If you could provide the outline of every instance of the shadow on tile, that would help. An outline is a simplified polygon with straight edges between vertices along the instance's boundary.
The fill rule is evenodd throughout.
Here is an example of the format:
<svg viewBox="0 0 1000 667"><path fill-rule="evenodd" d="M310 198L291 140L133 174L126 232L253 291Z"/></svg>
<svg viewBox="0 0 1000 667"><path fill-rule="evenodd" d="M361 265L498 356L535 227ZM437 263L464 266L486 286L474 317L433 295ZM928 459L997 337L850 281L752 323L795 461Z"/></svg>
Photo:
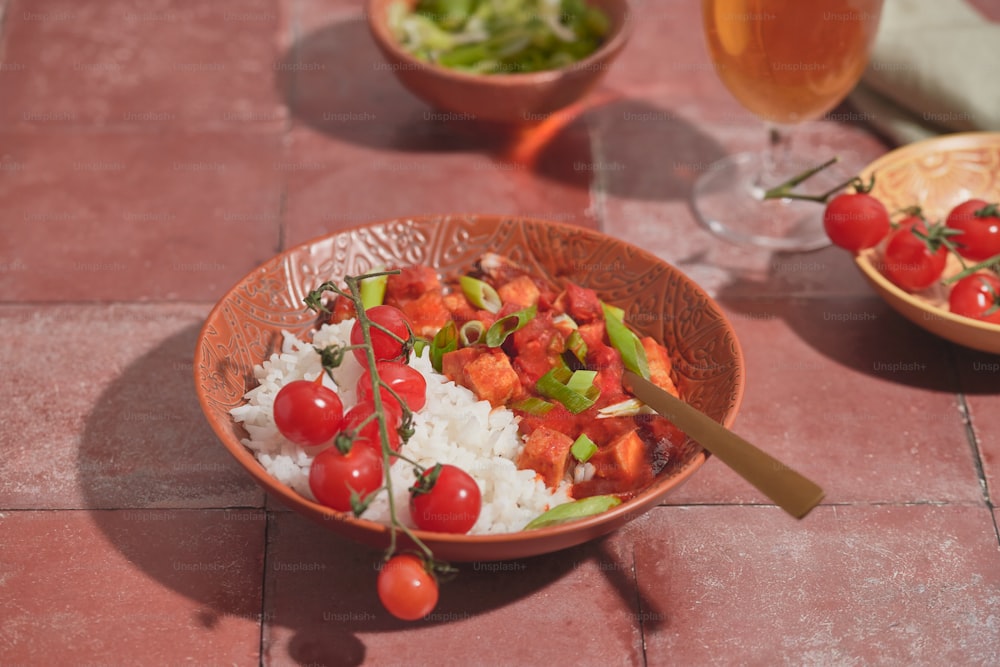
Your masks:
<svg viewBox="0 0 1000 667"><path fill-rule="evenodd" d="M781 339L789 331L800 341L827 360L883 381L947 393L958 393L959 387L951 344L938 338L909 322L876 297L855 297L797 298L779 294L763 295L756 298L748 297L745 285L731 289L723 288L715 297L735 318L755 322L742 326L741 342L744 346L761 345L782 350L780 358L772 360L771 369L813 373L815 381L825 368L825 362L813 359L808 351L798 352L794 342ZM780 320L780 330L770 326ZM775 356L774 350L763 353L769 356Z"/></svg>
<svg viewBox="0 0 1000 667"><path fill-rule="evenodd" d="M622 99L619 93L600 86L578 104L530 123L514 126L484 122L434 110L405 89L386 68L363 20L356 18L333 23L302 37L283 54L275 71L275 86L284 97L293 118L317 131L343 141L381 151L445 153L449 152L482 153L500 162L526 166L543 178L587 190L597 180L606 191L624 197L656 201L684 199L706 166L725 155L724 148L674 112L639 101Z"/></svg>
<svg viewBox="0 0 1000 667"><path fill-rule="evenodd" d="M192 387L191 362L199 327L187 326L126 366L97 400L85 423L77 457L77 476L90 521L135 570L190 601L195 622L208 630L232 618L262 621L296 661L359 664L365 657L364 636L371 633L397 634L400 642L409 634L398 631L414 628L448 633L450 624L468 622L487 629L496 625L495 618L508 619L496 627L509 629L512 619L524 618L524 607L551 611L552 599L538 593L550 586L575 596L575 602L559 602L560 614L568 618L598 589L601 599L612 611L621 636L637 634L643 611L656 607L652 601L641 599L634 582L631 550L610 537L555 554L518 561L462 564L458 580L445 584L440 605L431 617L415 625L396 621L381 608L374 590L380 553L340 537L291 512L266 512L262 492L218 443L203 418Z"/></svg>
<svg viewBox="0 0 1000 667"><path fill-rule="evenodd" d="M77 454L76 473L84 507L91 509L91 519L107 539L129 562L162 585L200 603L199 622L209 628L223 616L245 617L259 611L259 600L246 598L237 588L221 584L236 572L258 585L263 553L264 520L263 493L219 444L203 416L192 386L192 362L199 326L193 325L183 328L120 370L118 378L98 397L84 425ZM206 577L216 583L206 586Z"/></svg>
<svg viewBox="0 0 1000 667"><path fill-rule="evenodd" d="M374 591L380 554L355 546L327 532L317 533L312 525L295 515L273 515L270 527L265 592L265 641L274 660L286 657L301 664L357 665L366 662L393 661L413 650L413 639L447 644L449 664L482 664L482 647L504 647L506 664L547 664L545 653L571 655L582 636L588 638L588 660L593 664L595 650L640 653L640 624L650 628L649 618L666 619L656 604L640 597L635 582L631 543L612 536L557 553L519 560L460 564L457 577L442 584L439 605L427 618L416 622L403 622L390 617L382 608ZM543 642L537 636L549 628L560 628ZM471 639L465 643L453 641L457 632Z"/></svg>

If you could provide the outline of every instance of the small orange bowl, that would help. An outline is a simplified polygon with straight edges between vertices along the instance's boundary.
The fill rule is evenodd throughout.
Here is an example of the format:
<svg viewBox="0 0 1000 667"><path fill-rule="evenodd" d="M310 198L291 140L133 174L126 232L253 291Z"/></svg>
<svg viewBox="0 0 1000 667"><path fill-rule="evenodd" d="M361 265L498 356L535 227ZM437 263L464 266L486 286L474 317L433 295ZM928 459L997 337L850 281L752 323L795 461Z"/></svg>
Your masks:
<svg viewBox="0 0 1000 667"><path fill-rule="evenodd" d="M918 204L930 221L943 220L954 206L968 199L1000 200L1000 132L973 132L948 135L911 144L887 153L865 168L860 175L866 181L875 174L875 186L872 193L890 212ZM910 293L895 285L878 270L880 247L861 252L854 261L875 290L892 308L917 325L947 340L979 351L1000 354L1000 326L956 315L948 311L947 289L938 285L919 293ZM961 268L953 257L944 273L951 276Z"/></svg>
<svg viewBox="0 0 1000 667"><path fill-rule="evenodd" d="M333 510L309 500L270 476L240 440L248 436L229 411L245 403L244 394L257 384L252 369L280 349L283 329L301 338L310 336L316 317L304 309L303 296L323 282L366 272L377 266L428 265L446 274L468 269L485 251L506 255L552 281L566 279L596 290L600 297L622 308L639 331L660 341L671 351L675 378L687 401L724 425L732 426L743 394L745 368L741 350L731 324L713 300L679 270L634 246L588 229L547 221L484 215L454 215L395 219L341 231L292 248L261 265L232 288L212 310L200 333L194 356L194 378L201 407L219 440L254 479L283 504L339 534L377 548L386 548L390 535L387 526ZM607 512L570 523L517 533L482 535L454 535L416 531L417 536L441 559L458 562L513 559L550 552L579 544L607 533L640 516L698 470L707 457L701 447L689 440L677 460L636 496Z"/></svg>
<svg viewBox="0 0 1000 667"><path fill-rule="evenodd" d="M630 9L627 0L586 0L592 5L604 11L612 25L603 44L588 57L563 68L539 72L503 74L473 74L426 63L414 57L401 46L390 30L387 19L389 5L398 0L368 0L366 14L370 30L378 47L386 59L386 65L406 88L438 110L458 114L464 119L516 124L536 122L584 97L603 77L628 40L631 29ZM412 8L418 0L406 0Z"/></svg>

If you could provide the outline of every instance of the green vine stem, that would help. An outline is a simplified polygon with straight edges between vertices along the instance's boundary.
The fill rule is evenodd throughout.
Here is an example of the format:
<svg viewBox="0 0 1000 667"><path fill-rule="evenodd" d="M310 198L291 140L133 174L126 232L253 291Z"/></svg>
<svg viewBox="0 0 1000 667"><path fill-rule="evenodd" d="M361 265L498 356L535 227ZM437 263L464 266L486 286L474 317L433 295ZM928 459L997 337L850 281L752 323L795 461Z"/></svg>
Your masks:
<svg viewBox="0 0 1000 667"><path fill-rule="evenodd" d="M825 162L809 169L767 190L762 197L764 200L775 199L789 199L811 201L825 204L833 194L853 184L861 183L857 177L853 177L821 194L817 195L800 194L793 191L796 187L816 174L839 161L839 156L834 156Z"/></svg>
<svg viewBox="0 0 1000 667"><path fill-rule="evenodd" d="M387 492L390 515L390 544L385 555L386 560L397 552L397 536L400 531L423 553L425 559L435 569L448 567L435 561L432 550L405 525L398 518L390 469L393 457L404 458L392 451L389 445L389 430L380 389L385 388L400 404L404 411L403 425L410 421L410 412L406 404L390 386L381 380L377 368L377 364L372 345L371 329L375 328L391 335L404 345L404 350L408 355L412 338L404 340L369 320L360 296L360 284L363 279L399 274L398 269L345 277L346 291L328 280L306 296L304 301L312 311L329 312L322 300L324 293L330 291L350 300L354 306L363 341L359 347L364 348L368 371L372 381L374 415L378 422L381 445L385 484L382 488Z"/></svg>
<svg viewBox="0 0 1000 667"><path fill-rule="evenodd" d="M949 285L977 272L984 269L989 269L1000 274L1000 253L980 262L966 267L959 272L942 281L942 284Z"/></svg>

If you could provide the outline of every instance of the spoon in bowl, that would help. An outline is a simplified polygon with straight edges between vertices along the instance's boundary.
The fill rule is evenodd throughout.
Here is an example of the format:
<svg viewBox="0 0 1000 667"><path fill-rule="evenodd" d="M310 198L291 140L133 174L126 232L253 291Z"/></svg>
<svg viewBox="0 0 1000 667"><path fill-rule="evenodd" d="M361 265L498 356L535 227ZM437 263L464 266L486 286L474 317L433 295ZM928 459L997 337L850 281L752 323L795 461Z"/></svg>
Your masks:
<svg viewBox="0 0 1000 667"><path fill-rule="evenodd" d="M682 431L736 472L789 514L800 519L807 515L824 497L824 491L816 484L685 402L671 395L651 382L629 371L624 371L624 384L637 398L673 423Z"/></svg>

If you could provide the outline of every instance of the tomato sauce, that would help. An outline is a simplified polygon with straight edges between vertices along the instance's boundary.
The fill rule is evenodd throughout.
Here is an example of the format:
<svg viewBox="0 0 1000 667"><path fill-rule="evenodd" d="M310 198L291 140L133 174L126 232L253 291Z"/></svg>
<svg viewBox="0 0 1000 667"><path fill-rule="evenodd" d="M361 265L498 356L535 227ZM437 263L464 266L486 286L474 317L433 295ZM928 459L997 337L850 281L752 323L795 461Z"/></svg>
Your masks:
<svg viewBox="0 0 1000 667"><path fill-rule="evenodd" d="M507 316L533 308L535 313L499 345L489 346L483 339L442 352L440 372L496 407L505 406L520 416L519 429L526 444L517 464L520 469L532 469L551 487L567 479L574 480L572 494L575 498L611 494L627 499L643 488L676 459L686 437L664 417L618 405L634 398L621 385L624 366L620 352L610 344L605 325L604 307L594 291L568 282L556 286L500 256L487 254L468 275L489 284L501 299L496 313L476 305L462 292L457 275L442 279L428 267L405 267L387 280L385 303L399 307L410 319L416 335L429 341L452 320L458 329L468 322L481 322L483 332ZM592 405L576 412L539 389L539 381L552 370L566 366L565 374L573 370L596 372L589 395L599 392ZM640 339L649 365L650 380L672 394L680 395L672 379L669 351L650 337ZM571 452L574 442L584 434L597 448L583 464ZM585 345L586 351L581 360L568 346L571 336ZM334 306L333 321L354 315ZM616 405L619 416L607 416L608 408Z"/></svg>

